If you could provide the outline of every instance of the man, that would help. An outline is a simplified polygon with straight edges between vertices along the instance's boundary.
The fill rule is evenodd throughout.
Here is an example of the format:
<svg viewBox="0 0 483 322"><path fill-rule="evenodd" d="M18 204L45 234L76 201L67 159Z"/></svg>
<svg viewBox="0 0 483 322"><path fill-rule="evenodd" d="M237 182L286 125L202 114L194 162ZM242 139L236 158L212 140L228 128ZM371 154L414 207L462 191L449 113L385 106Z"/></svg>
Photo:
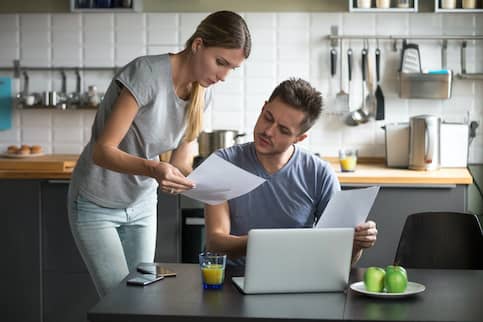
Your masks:
<svg viewBox="0 0 483 322"><path fill-rule="evenodd" d="M312 227L325 208L333 193L340 190L340 185L334 172L328 164L308 151L295 145L305 139L308 131L320 115L322 104L322 95L307 82L301 79L289 79L278 85L264 105L254 128L254 142L244 144L217 151L217 155L250 172L268 180L249 193L215 206L206 205L205 214L207 241L207 250L227 253L233 264L243 264L246 248L249 230L255 228L291 228ZM373 246L376 240L377 230L374 222L370 221L358 225L355 229L352 263L355 264L362 254L362 250Z"/></svg>

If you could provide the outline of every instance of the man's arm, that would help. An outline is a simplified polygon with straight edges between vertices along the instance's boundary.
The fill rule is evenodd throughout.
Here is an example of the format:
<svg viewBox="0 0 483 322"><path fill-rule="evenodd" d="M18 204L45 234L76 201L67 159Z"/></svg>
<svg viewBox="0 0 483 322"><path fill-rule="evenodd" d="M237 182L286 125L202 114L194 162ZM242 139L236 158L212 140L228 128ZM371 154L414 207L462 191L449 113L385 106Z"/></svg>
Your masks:
<svg viewBox="0 0 483 322"><path fill-rule="evenodd" d="M228 201L218 205L205 205L205 220L207 251L226 253L228 257L234 259L246 255L246 248L248 237L247 235L239 236L230 235L230 218Z"/></svg>

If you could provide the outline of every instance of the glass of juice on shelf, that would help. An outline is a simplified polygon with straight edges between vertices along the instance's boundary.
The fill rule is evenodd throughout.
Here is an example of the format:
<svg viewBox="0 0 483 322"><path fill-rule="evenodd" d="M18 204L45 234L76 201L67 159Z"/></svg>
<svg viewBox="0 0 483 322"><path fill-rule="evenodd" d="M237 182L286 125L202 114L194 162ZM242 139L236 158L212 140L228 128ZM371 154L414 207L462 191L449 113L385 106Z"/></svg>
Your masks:
<svg viewBox="0 0 483 322"><path fill-rule="evenodd" d="M199 262L201 271L201 275L202 283L204 289L218 289L222 288L224 280L226 260L226 254L222 254L209 252L204 252L199 255Z"/></svg>
<svg viewBox="0 0 483 322"><path fill-rule="evenodd" d="M339 152L339 160L342 172L354 172L356 168L357 162L357 149L340 149Z"/></svg>

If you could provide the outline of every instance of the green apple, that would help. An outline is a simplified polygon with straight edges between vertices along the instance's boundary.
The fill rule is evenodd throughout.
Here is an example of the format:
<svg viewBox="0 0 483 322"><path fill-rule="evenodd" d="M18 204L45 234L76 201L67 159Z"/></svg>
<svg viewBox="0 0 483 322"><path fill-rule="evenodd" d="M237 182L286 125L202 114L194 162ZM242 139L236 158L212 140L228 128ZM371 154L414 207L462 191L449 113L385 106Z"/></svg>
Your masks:
<svg viewBox="0 0 483 322"><path fill-rule="evenodd" d="M384 288L384 278L386 273L385 270L379 267L368 267L364 273L364 285L366 290L370 292L382 292Z"/></svg>
<svg viewBox="0 0 483 322"><path fill-rule="evenodd" d="M407 273L405 269L401 266L394 265L390 265L386 267L386 273L384 279L384 284L385 288L388 293L401 293L405 291L407 287L408 281Z"/></svg>

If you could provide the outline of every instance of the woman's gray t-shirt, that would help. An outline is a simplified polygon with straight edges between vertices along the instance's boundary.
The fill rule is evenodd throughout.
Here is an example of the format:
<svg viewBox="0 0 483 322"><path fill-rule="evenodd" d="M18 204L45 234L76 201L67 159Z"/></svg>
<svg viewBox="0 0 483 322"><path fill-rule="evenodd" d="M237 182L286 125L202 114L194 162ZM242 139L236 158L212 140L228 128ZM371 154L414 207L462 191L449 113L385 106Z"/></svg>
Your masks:
<svg viewBox="0 0 483 322"><path fill-rule="evenodd" d="M185 120L186 106L188 102L183 100L176 96L173 85L169 54L145 56L137 58L124 67L116 74L107 91L96 115L92 129L91 139L81 154L71 179L71 193L78 193L87 199L101 206L113 208L123 208L128 207L139 201L149 198L156 198L157 183L155 179L144 176L121 173L109 170L94 164L92 158L93 147L98 137L101 133L116 101L123 87L127 88L137 101L139 108L134 120L125 136L119 145L119 149L133 155L152 160L159 160L159 154L177 148L182 142L186 127ZM211 91L208 87L205 93L205 110L212 101Z"/></svg>

